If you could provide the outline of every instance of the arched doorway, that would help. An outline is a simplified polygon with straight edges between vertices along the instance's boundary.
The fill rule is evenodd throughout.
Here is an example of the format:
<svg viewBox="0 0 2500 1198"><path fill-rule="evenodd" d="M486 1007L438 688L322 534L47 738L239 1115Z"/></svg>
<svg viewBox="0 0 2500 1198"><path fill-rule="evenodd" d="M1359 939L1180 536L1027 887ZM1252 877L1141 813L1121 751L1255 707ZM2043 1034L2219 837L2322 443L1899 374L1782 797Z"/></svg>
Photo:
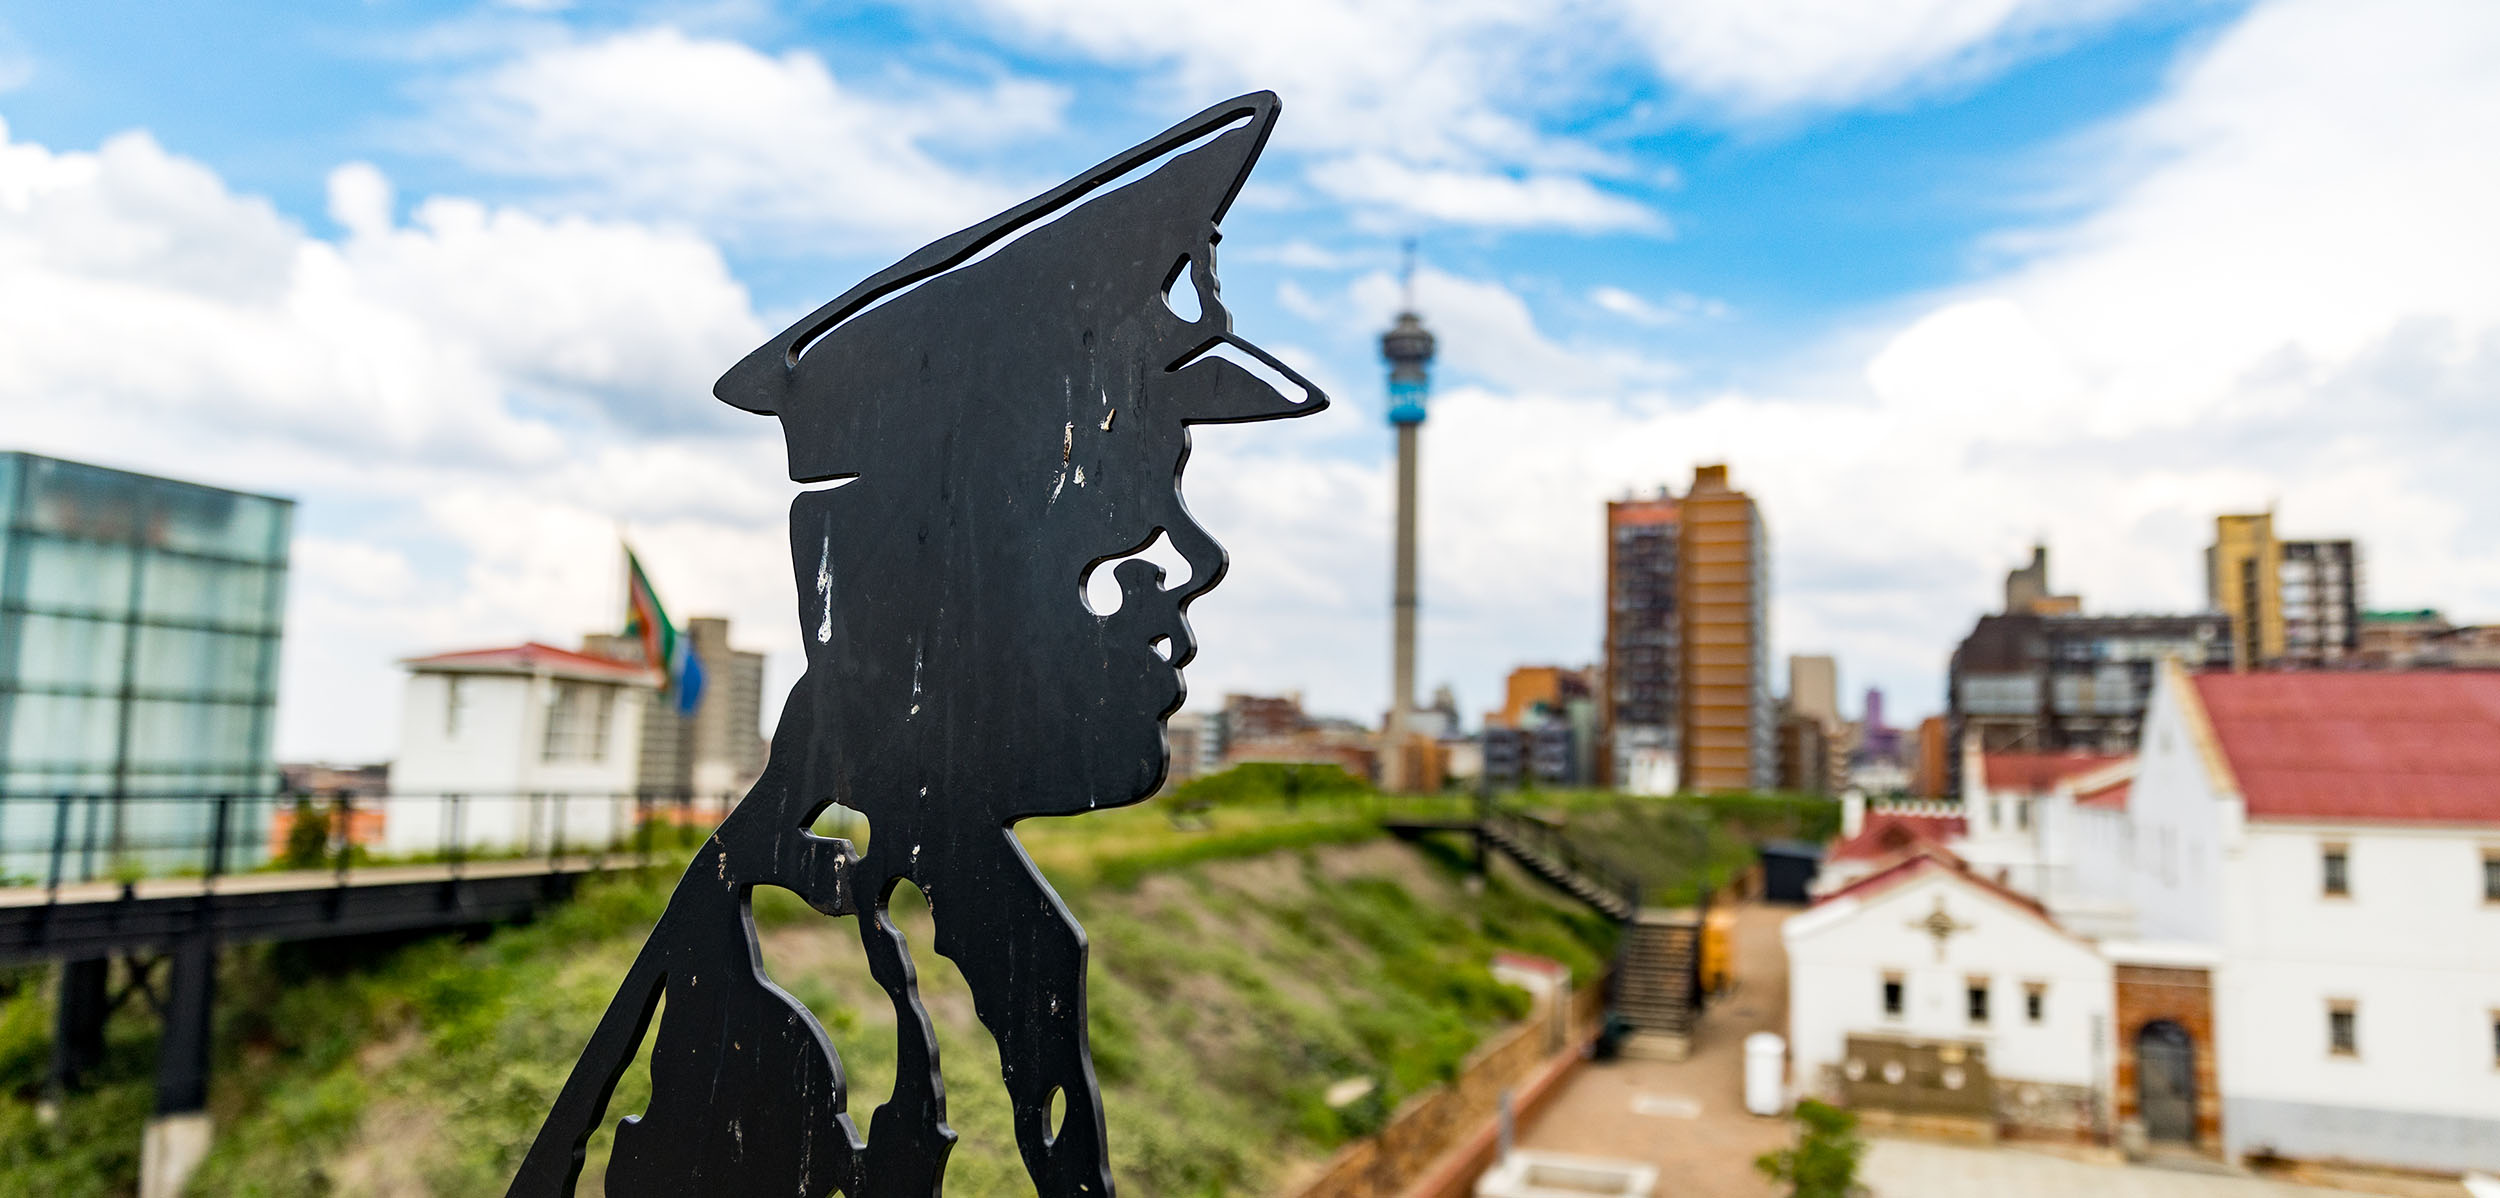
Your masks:
<svg viewBox="0 0 2500 1198"><path fill-rule="evenodd" d="M2162 1020L2145 1024L2136 1037L2138 1107L2148 1139L2193 1145L2196 1141L2197 1096L2194 1041L2178 1023Z"/></svg>

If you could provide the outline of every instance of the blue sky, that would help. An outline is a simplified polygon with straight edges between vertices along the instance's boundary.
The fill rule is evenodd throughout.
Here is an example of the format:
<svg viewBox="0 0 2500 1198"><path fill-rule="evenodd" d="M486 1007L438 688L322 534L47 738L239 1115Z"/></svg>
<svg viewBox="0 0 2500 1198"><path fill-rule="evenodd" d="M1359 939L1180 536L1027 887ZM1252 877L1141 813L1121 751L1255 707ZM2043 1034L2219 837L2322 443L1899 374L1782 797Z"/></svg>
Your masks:
<svg viewBox="0 0 2500 1198"><path fill-rule="evenodd" d="M277 3L0 7L0 261L30 265L0 279L0 443L295 495L302 506L279 747L290 756L386 757L396 738L395 656L523 636L562 641L615 618L615 534L631 535L679 609L729 612L787 681L796 667L776 526L787 495L771 430L709 401L708 379L764 334L916 245L1047 185L1219 97L1267 85L1286 99L1272 152L1226 225L1224 287L1239 328L1330 386L1340 409L1306 428L1206 432L1186 490L1235 557L1234 575L1201 604L1193 694L1301 688L1320 709L1374 716L1386 693L1387 435L1373 338L1394 306L1397 242L1421 243L1420 307L1443 336L1439 403L1427 432L1425 679L1483 709L1511 663L1591 659L1598 627L1598 502L1726 459L1771 519L1778 650L1839 653L1845 689L1884 684L1905 714L1939 707L1943 658L2035 536L2051 542L2060 583L2100 610L2193 608L2212 514L2275 504L2292 532L2362 537L2375 602L2500 618L2495 503L2480 482L2500 314L2485 254L2500 40L2486 6L2418 0L2356 13L2335 4L1908 0L1882 5L1683 0L1154 6L1105 0L975 0L961 5L375 3L317 11Z"/></svg>

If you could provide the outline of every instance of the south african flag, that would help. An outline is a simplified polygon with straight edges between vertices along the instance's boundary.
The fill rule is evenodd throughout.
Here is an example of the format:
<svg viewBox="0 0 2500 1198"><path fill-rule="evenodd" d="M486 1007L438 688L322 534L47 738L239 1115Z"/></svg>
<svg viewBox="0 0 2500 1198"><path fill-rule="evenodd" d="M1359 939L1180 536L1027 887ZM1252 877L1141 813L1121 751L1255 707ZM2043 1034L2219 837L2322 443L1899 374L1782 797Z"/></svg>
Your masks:
<svg viewBox="0 0 2500 1198"><path fill-rule="evenodd" d="M639 638L645 661L664 671L667 689L681 715L691 715L699 704L705 681L700 659L694 652L690 638L681 637L662 606L638 558L628 546L626 550L628 573L628 607L624 635Z"/></svg>

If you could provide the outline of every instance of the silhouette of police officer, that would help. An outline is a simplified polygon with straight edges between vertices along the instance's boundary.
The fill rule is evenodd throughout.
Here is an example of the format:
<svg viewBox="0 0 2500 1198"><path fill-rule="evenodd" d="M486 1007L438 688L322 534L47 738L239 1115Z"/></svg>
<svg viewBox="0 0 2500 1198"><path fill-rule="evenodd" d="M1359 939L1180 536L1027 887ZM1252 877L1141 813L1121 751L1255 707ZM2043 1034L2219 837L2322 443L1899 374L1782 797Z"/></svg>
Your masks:
<svg viewBox="0 0 2500 1198"><path fill-rule="evenodd" d="M1024 1165L1044 1198L1110 1196L1112 1183L1099 1095L1087 1043L1084 934L1009 831L1016 821L1131 804L1154 792L1167 770L1163 720L1179 708L1193 643L1184 609L1224 574L1224 552L1185 510L1178 489L1192 425L1300 416L1326 407L1319 390L1231 332L1214 274L1217 227L1272 130L1279 102L1264 91L1219 104L1024 205L925 247L794 325L733 367L714 388L725 403L781 419L793 480L843 484L800 494L790 510L791 548L808 669L786 702L762 779L698 854L540 1131L509 1193L518 1198L570 1194L588 1138L663 996L647 1111L620 1123L606 1187L610 1195L936 1195L950 1144L934 1035L916 994L913 963L885 902L906 878L928 897L938 950L958 965L998 1049ZM786 886L826 915L857 914L872 971L897 1010L898 1079L863 1140L851 1118L840 1062L812 1014L763 975L747 900L754 885ZM1142 557L1116 563L1117 609L1097 615L1083 597L1090 569L1143 550L1163 535L1190 571L1175 583ZM868 852L806 830L835 802L868 817ZM1239 361L1260 362L1303 394L1288 396Z"/></svg>

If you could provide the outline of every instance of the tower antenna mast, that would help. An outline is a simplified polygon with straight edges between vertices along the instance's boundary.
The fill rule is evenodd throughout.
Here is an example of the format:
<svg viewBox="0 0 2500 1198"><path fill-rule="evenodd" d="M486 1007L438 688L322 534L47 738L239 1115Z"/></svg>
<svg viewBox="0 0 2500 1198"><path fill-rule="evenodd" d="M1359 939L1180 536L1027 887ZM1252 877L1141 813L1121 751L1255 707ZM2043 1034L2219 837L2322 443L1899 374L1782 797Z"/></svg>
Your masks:
<svg viewBox="0 0 2500 1198"><path fill-rule="evenodd" d="M1402 261L1400 273L1400 280L1402 297L1401 310L1409 313L1415 311L1414 280L1416 263L1417 241L1411 236L1402 241Z"/></svg>

